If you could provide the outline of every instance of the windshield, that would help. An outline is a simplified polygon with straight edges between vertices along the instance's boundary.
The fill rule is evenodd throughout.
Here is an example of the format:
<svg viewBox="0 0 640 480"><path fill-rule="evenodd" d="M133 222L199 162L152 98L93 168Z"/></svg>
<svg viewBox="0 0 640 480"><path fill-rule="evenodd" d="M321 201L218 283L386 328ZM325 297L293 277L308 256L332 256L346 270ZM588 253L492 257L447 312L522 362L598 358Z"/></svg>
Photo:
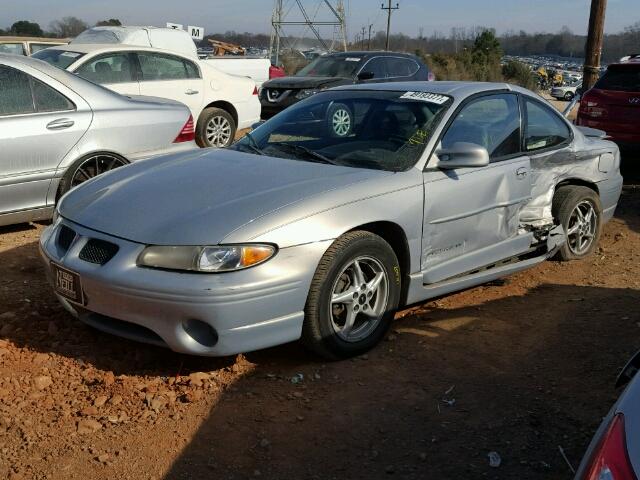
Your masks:
<svg viewBox="0 0 640 480"><path fill-rule="evenodd" d="M597 83L594 88L605 90L632 92L640 92L640 64L636 66L619 66L621 67L610 66L605 73Z"/></svg>
<svg viewBox="0 0 640 480"><path fill-rule="evenodd" d="M83 53L66 50L47 48L33 54L32 57L46 62L61 69L66 69L73 63L84 55Z"/></svg>
<svg viewBox="0 0 640 480"><path fill-rule="evenodd" d="M362 58L357 56L353 57L339 56L329 56L327 57L319 57L298 72L295 76L330 77L353 77L361 64Z"/></svg>
<svg viewBox="0 0 640 480"><path fill-rule="evenodd" d="M296 104L271 119L230 148L241 151L270 156L351 167L391 171L395 172L408 170L418 161L440 120L451 102L450 97L438 94L418 92L376 91L327 91Z"/></svg>

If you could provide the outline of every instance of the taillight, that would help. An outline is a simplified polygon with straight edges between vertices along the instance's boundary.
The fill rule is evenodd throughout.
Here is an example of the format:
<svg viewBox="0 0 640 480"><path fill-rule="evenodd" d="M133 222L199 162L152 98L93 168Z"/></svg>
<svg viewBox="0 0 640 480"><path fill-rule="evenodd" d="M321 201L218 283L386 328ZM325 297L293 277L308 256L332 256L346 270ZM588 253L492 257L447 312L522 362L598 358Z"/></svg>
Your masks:
<svg viewBox="0 0 640 480"><path fill-rule="evenodd" d="M580 480L637 480L630 462L627 450L623 414L617 414L613 419L590 461L586 471L586 475Z"/></svg>
<svg viewBox="0 0 640 480"><path fill-rule="evenodd" d="M256 85L254 88L253 95L258 95L259 93L258 87Z"/></svg>
<svg viewBox="0 0 640 480"><path fill-rule="evenodd" d="M195 136L194 123L192 115L190 115L187 121L182 128L178 135L175 139L173 143L191 142L195 140Z"/></svg>
<svg viewBox="0 0 640 480"><path fill-rule="evenodd" d="M607 117L608 113L606 106L600 103L597 95L592 91L587 91L581 99L579 108L578 115L581 116L597 119Z"/></svg>

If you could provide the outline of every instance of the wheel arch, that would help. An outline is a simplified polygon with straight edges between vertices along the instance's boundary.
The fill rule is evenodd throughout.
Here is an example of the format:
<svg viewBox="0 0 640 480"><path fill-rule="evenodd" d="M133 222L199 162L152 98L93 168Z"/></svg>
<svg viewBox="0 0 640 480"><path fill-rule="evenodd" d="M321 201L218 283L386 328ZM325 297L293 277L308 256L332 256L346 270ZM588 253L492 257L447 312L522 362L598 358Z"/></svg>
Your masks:
<svg viewBox="0 0 640 480"><path fill-rule="evenodd" d="M218 100L210 103L204 107L203 111L208 108L219 108L228 112L232 116L237 128L238 124L239 118L237 110L233 104L227 101L222 100ZM198 120L199 122L202 117L202 111Z"/></svg>
<svg viewBox="0 0 640 480"><path fill-rule="evenodd" d="M77 164L87 159L92 156L97 155L112 155L117 157L129 165L132 162L123 155L119 153L114 151L104 150L94 150L96 151L86 152L72 161L60 172L59 177L60 181L58 183L56 187L55 199L55 203L57 203L61 196L61 189L64 188L63 179L67 174L71 168L72 168Z"/></svg>
<svg viewBox="0 0 640 480"><path fill-rule="evenodd" d="M589 188L599 195L600 193L597 184L593 182L579 178L571 178L567 179L564 179L555 186L555 193L562 187L567 186L583 186Z"/></svg>
<svg viewBox="0 0 640 480"><path fill-rule="evenodd" d="M389 221L378 221L370 223L363 224L353 228L349 231L363 230L378 235L390 245L397 257L403 281L401 291L400 302L399 306L406 305L409 284L410 262L410 250L406 234L403 228L396 223Z"/></svg>

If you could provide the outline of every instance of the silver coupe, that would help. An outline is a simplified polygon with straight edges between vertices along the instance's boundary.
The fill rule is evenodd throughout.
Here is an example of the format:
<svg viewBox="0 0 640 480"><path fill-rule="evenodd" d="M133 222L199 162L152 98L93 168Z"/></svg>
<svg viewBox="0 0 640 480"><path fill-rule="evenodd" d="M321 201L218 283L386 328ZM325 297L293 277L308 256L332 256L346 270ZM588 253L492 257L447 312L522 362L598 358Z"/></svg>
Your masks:
<svg viewBox="0 0 640 480"><path fill-rule="evenodd" d="M621 190L620 157L616 145L603 139L603 131L575 128L544 100L528 90L505 84L438 82L417 82L342 87L326 91L291 107L254 130L231 148L172 155L125 167L85 183L62 198L55 222L41 235L41 250L58 297L73 315L103 331L197 355L228 355L272 346L300 339L315 352L332 359L361 354L383 338L397 308L477 285L533 266L554 255L564 260L580 259L594 252L604 223L613 216Z"/></svg>
<svg viewBox="0 0 640 480"><path fill-rule="evenodd" d="M133 99L125 97L36 59L16 55L0 54L0 225L47 219L51 217L55 203L66 191L92 177L134 161L165 153L184 151L195 147L193 125L188 108L176 102L146 97Z"/></svg>

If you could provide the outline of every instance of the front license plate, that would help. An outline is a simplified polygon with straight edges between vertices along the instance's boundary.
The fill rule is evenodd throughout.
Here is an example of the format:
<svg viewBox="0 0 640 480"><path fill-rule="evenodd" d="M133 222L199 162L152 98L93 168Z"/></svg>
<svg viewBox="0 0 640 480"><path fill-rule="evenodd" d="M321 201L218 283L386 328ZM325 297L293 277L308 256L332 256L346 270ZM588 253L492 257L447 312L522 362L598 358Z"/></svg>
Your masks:
<svg viewBox="0 0 640 480"><path fill-rule="evenodd" d="M62 296L71 301L78 304L84 304L84 298L79 274L66 269L56 264L52 263L51 265L53 270L54 284L55 291Z"/></svg>

